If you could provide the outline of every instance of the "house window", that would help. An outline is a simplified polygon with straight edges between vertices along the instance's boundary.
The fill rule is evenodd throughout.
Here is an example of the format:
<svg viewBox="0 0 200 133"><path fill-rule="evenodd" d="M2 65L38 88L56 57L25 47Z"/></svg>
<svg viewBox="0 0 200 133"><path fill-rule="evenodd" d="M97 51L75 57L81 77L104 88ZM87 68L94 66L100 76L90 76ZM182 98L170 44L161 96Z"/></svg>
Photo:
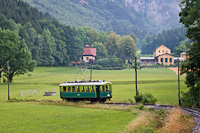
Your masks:
<svg viewBox="0 0 200 133"><path fill-rule="evenodd" d="M160 54L160 49L159 52Z"/></svg>
<svg viewBox="0 0 200 133"><path fill-rule="evenodd" d="M170 58L170 63L172 63L172 58Z"/></svg>
<svg viewBox="0 0 200 133"><path fill-rule="evenodd" d="M168 63L168 58L165 58L165 63Z"/></svg>
<svg viewBox="0 0 200 133"><path fill-rule="evenodd" d="M163 63L163 58L161 58L161 63Z"/></svg>
<svg viewBox="0 0 200 133"><path fill-rule="evenodd" d="M86 59L87 60L89 60L88 56Z"/></svg>
<svg viewBox="0 0 200 133"><path fill-rule="evenodd" d="M168 53L168 51L165 52Z"/></svg>
<svg viewBox="0 0 200 133"><path fill-rule="evenodd" d="M164 49L163 52L164 54Z"/></svg>

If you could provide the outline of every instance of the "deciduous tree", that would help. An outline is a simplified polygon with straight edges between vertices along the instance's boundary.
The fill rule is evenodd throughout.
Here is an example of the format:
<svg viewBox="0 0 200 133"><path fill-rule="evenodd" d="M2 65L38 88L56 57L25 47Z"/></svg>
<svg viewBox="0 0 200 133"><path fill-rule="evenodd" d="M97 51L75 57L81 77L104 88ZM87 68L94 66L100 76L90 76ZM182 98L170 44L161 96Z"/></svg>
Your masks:
<svg viewBox="0 0 200 133"><path fill-rule="evenodd" d="M33 60L32 59L30 52L26 46L23 40L20 40L20 38L16 32L14 31L6 30L2 30L0 29L0 68L1 69L6 72L7 68L6 67L6 63L9 59L10 63L10 81L12 81L13 77L13 76L17 75L24 74L30 71L32 72L35 66L36 66L36 62ZM7 77L7 73L5 73L6 78Z"/></svg>
<svg viewBox="0 0 200 133"><path fill-rule="evenodd" d="M180 22L182 22L187 29L187 37L192 40L192 44L187 52L188 57L189 57L184 63L182 66L182 74L185 73L186 73L186 83L190 88L189 92L188 92L184 94L182 99L183 103L183 105L188 106L198 106L199 101L198 98L200 92L199 87L200 89L200 18L200 1L198 0L182 0L180 3L181 11L179 15L180 17Z"/></svg>

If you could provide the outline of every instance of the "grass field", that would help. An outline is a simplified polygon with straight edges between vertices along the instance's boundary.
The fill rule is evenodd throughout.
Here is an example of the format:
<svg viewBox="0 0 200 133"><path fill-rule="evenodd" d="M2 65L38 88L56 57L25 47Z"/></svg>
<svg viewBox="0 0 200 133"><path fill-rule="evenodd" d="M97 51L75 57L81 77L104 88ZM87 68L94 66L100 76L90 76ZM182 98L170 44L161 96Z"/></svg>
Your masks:
<svg viewBox="0 0 200 133"><path fill-rule="evenodd" d="M35 90L39 94L31 97L25 97L28 98L34 98L40 100L48 100L46 99L55 100L60 100L58 93L59 93L59 84L66 81L70 81L77 80L77 76L81 80L83 75L78 68L58 67L37 67L33 73L29 77L26 75L19 76L14 78L13 82L10 86L10 92L11 98L19 98L19 92L23 90L31 90L29 89ZM157 104L178 104L178 100L177 98L178 94L177 87L178 89L177 76L174 71L164 68L145 68L147 69L138 70L138 90L142 93L152 93L158 100ZM135 84L134 80L135 80L134 70L133 69L129 70L93 70L93 80L102 80L111 81L113 84L113 96L112 101L120 101L118 102L127 101L130 99L134 100L135 92ZM7 100L7 84L0 84L0 100L3 101ZM44 91L56 91L58 95L50 97L43 97ZM184 75L180 77L181 81L181 91L187 91L186 85L184 83L185 77ZM85 79L89 79L89 72L87 72Z"/></svg>
<svg viewBox="0 0 200 133"><path fill-rule="evenodd" d="M68 106L44 105L35 104L31 103L0 103L1 108L0 109L0 132L6 132L4 133L13 132L70 132L90 132L94 133L99 132L112 132L114 133L123 131L128 123L136 117L136 114L129 111L105 110L107 109L96 109L84 108Z"/></svg>
<svg viewBox="0 0 200 133"><path fill-rule="evenodd" d="M0 86L0 132L76 132L123 132L129 122L136 118L138 114L137 110L134 114L131 110L126 110L87 108L66 105L66 106L53 105L45 104L47 105L42 105L36 102L29 102L11 103L7 102L7 84L3 82ZM10 84L10 96L11 98L25 99L48 100L60 101L59 92L59 83L76 80L77 78L82 79L82 73L78 68L58 67L37 67L31 75L32 76L22 75L14 78L14 82ZM166 68L146 69L138 70L138 90L142 93L152 93L158 100L157 104L178 104L177 79L176 73ZM129 102L129 99L134 100L135 92L135 85L134 81L135 79L134 70L93 70L93 80L105 80L113 82L113 97L111 101L118 102ZM19 97L19 92L28 91L31 90L35 90L39 95L34 95ZM185 76L181 76L181 91L187 91L186 85L184 83ZM43 97L45 91L56 91L56 96ZM87 72L85 79L89 79L89 72Z"/></svg>

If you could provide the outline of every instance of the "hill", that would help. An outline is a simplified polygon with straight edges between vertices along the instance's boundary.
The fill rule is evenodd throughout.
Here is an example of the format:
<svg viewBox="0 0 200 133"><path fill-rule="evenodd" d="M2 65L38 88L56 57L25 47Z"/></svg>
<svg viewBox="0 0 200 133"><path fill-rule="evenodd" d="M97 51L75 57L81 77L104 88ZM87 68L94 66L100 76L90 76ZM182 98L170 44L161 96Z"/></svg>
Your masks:
<svg viewBox="0 0 200 133"><path fill-rule="evenodd" d="M48 12L50 15L58 20L63 24L77 26L75 27L85 26L94 28L99 31L103 30L104 31L110 31L112 30L121 35L129 34L134 33L141 39L145 37L147 33L152 34L159 32L165 29L169 29L180 26L178 14L180 11L177 0L169 0L165 1L155 0L148 1L150 0L94 0L62 0L52 1L48 0L43 1L33 0L24 0L44 13Z"/></svg>

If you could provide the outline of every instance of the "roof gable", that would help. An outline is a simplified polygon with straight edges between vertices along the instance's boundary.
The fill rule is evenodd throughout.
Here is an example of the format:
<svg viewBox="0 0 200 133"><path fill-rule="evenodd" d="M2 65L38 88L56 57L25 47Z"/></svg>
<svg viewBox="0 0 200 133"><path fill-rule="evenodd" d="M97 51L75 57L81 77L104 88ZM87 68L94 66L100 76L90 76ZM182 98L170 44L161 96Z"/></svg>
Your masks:
<svg viewBox="0 0 200 133"><path fill-rule="evenodd" d="M157 47L153 50L155 50L161 47L162 46L163 46L171 50L171 49L162 44L163 45L159 44L161 45Z"/></svg>
<svg viewBox="0 0 200 133"><path fill-rule="evenodd" d="M163 53L165 54L161 54L157 56L157 57L165 55L169 55L174 57L174 56L168 53Z"/></svg>
<svg viewBox="0 0 200 133"><path fill-rule="evenodd" d="M96 48L91 48L86 45L86 47L85 47L83 55L89 55L96 56Z"/></svg>

